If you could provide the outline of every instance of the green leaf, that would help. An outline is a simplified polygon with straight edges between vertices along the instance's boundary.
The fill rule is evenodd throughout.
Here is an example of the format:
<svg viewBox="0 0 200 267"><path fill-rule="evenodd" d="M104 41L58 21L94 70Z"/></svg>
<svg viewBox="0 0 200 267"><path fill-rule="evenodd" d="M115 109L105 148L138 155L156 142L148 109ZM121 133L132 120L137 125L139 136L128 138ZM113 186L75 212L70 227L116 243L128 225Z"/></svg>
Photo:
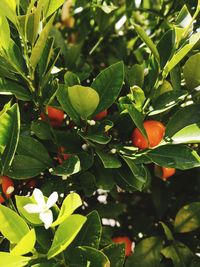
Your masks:
<svg viewBox="0 0 200 267"><path fill-rule="evenodd" d="M164 68L165 65L170 58L173 52L174 52L175 44L175 31L172 29L170 29L163 35L157 46L158 51L160 56L160 65L161 69Z"/></svg>
<svg viewBox="0 0 200 267"><path fill-rule="evenodd" d="M65 175L69 176L73 174L78 173L81 169L80 160L78 156L72 155L60 165L59 165L56 167L54 169L52 173L53 174L60 176Z"/></svg>
<svg viewBox="0 0 200 267"><path fill-rule="evenodd" d="M66 85L71 86L75 85L80 84L80 80L78 76L72 72L68 71L67 71L64 76L64 81Z"/></svg>
<svg viewBox="0 0 200 267"><path fill-rule="evenodd" d="M91 213L87 215L87 220L78 234L75 239L68 248L65 253L67 259L69 259L69 262L73 263L75 265L80 263L80 256L79 251L75 250L76 247L81 246L87 246L92 247L98 249L101 237L102 231L101 220L97 212L98 211L92 211Z"/></svg>
<svg viewBox="0 0 200 267"><path fill-rule="evenodd" d="M191 105L184 108L182 108L175 113L169 121L166 127L165 136L166 138L170 138L176 133L185 127L192 124L200 122L200 105L198 104L193 104L195 105Z"/></svg>
<svg viewBox="0 0 200 267"><path fill-rule="evenodd" d="M171 137L173 143L177 144L182 143L200 143L200 123L197 124L192 124L185 127L179 131L174 135L173 134L172 139Z"/></svg>
<svg viewBox="0 0 200 267"><path fill-rule="evenodd" d="M185 64L183 70L183 72L185 80L187 86L190 91L200 86L200 74L198 70L200 69L200 53L197 53L189 58Z"/></svg>
<svg viewBox="0 0 200 267"><path fill-rule="evenodd" d="M102 249L102 251L108 258L110 262L110 266L121 267L125 266L124 265L125 255L125 248L124 244L112 244Z"/></svg>
<svg viewBox="0 0 200 267"><path fill-rule="evenodd" d="M160 61L160 56L158 51L155 45L148 35L147 34L142 27L137 24L133 23L135 24L133 24L136 31L139 36L145 43L151 51L155 57L158 62Z"/></svg>
<svg viewBox="0 0 200 267"><path fill-rule="evenodd" d="M49 259L56 256L57 255L67 248L71 243L79 232L82 227L86 221L87 220L86 217L85 217L81 215L70 215L65 221L60 224L55 233L55 234L52 245L49 251L48 252L48 259Z"/></svg>
<svg viewBox="0 0 200 267"><path fill-rule="evenodd" d="M0 51L2 46L4 48L2 49L7 49L9 47L10 39L10 28L6 17L4 16L0 16Z"/></svg>
<svg viewBox="0 0 200 267"><path fill-rule="evenodd" d="M147 155L155 164L166 167L179 169L184 170L193 168L198 167L200 166L200 158L196 151L195 151L184 145L165 145L156 148L148 152Z"/></svg>
<svg viewBox="0 0 200 267"><path fill-rule="evenodd" d="M5 173L11 164L13 160L14 156L17 146L19 137L20 125L20 118L19 109L17 104L15 104L10 108L8 109L0 115L0 155L1 153L0 162L0 170L2 174Z"/></svg>
<svg viewBox="0 0 200 267"><path fill-rule="evenodd" d="M147 134L145 129L143 125L143 118L141 113L132 105L124 104L126 105L122 105L127 109L128 113L136 126L141 132L144 137L148 140Z"/></svg>
<svg viewBox="0 0 200 267"><path fill-rule="evenodd" d="M130 86L135 86L142 87L144 82L144 66L139 64L134 64L129 70L127 67L126 72L125 79L129 86L132 87Z"/></svg>
<svg viewBox="0 0 200 267"><path fill-rule="evenodd" d="M166 66L163 71L163 75L166 77L171 70L186 56L198 41L199 41L200 37L200 33L196 33L192 35L189 40L189 44L187 44L176 53L172 58L166 65Z"/></svg>
<svg viewBox="0 0 200 267"><path fill-rule="evenodd" d="M59 84L59 87L56 95L60 104L61 104L62 108L69 116L73 121L75 124L80 125L80 119L78 114L74 108L73 107L70 101L68 93L68 85L65 85Z"/></svg>
<svg viewBox="0 0 200 267"><path fill-rule="evenodd" d="M2 205L0 205L0 220L1 222L0 227L0 231L4 237L10 241L10 242L15 244L19 242L29 231L29 227L28 226L25 222L17 213L10 209Z"/></svg>
<svg viewBox="0 0 200 267"><path fill-rule="evenodd" d="M32 97L28 90L28 88L23 87L23 86L11 81L5 79L1 79L0 77L0 95L6 95L13 94L19 99L24 101L28 101L32 100Z"/></svg>
<svg viewBox="0 0 200 267"><path fill-rule="evenodd" d="M31 178L39 174L46 169L47 166L39 160L36 160L36 159L29 156L19 155L15 155L14 159L10 168L6 173L9 177L11 177L15 179L20 179L18 180L24 179Z"/></svg>
<svg viewBox="0 0 200 267"><path fill-rule="evenodd" d="M185 99L185 98L188 94L189 93L185 90L172 90L174 91L169 91L162 94L157 98L153 104L153 111L150 111L149 116L153 116L154 115L159 114L166 111L170 109L174 106L178 104Z"/></svg>
<svg viewBox="0 0 200 267"><path fill-rule="evenodd" d="M49 126L46 122L39 120L37 121L33 121L31 125L31 130L39 139L44 140L51 140L52 138Z"/></svg>
<svg viewBox="0 0 200 267"><path fill-rule="evenodd" d="M18 145L17 149L17 153L20 155L28 156L39 161L47 167L49 167L52 165L52 161L46 149L40 142L33 138L29 136L20 136Z"/></svg>
<svg viewBox="0 0 200 267"><path fill-rule="evenodd" d="M6 17L13 22L14 25L16 25L16 22L17 18L15 10L16 8L16 4L15 0L10 1L8 0L1 0L0 3L0 14L1 16L5 16L6 13Z"/></svg>
<svg viewBox="0 0 200 267"><path fill-rule="evenodd" d="M46 18L47 18L55 12L58 8L62 6L65 1L66 0L55 0L57 1L46 0L45 2L42 0L40 0L41 4L44 5L44 14Z"/></svg>
<svg viewBox="0 0 200 267"><path fill-rule="evenodd" d="M135 248L135 249L134 253L130 256L127 259L125 267L160 267L161 257L160 250L162 249L163 245L162 239L161 239L157 237L149 237L151 238L147 238L139 242L139 243Z"/></svg>
<svg viewBox="0 0 200 267"><path fill-rule="evenodd" d="M52 227L54 227L60 224L61 223L69 216L79 207L82 205L82 201L80 197L77 193L70 193L64 200L62 204L60 212L58 218L53 223L51 226Z"/></svg>
<svg viewBox="0 0 200 267"><path fill-rule="evenodd" d="M173 235L171 231L165 223L161 222L160 223L162 226L166 236L167 240L171 241L175 240L174 239Z"/></svg>
<svg viewBox="0 0 200 267"><path fill-rule="evenodd" d="M31 257L27 257L21 256L13 255L10 253L4 252L0 252L1 264L2 266L7 267L16 267L16 266L18 267L27 266L28 263L31 259Z"/></svg>
<svg viewBox="0 0 200 267"><path fill-rule="evenodd" d="M189 232L198 229L200 226L200 202L193 202L181 208L177 214L175 219L174 228L176 232L183 233Z"/></svg>
<svg viewBox="0 0 200 267"><path fill-rule="evenodd" d="M101 267L111 267L110 262L106 255L102 252L95 249L91 247L83 246L79 246L78 248L81 255L85 260L87 263L88 261L90 262L90 266Z"/></svg>
<svg viewBox="0 0 200 267"><path fill-rule="evenodd" d="M28 253L32 251L35 245L36 239L35 230L33 229L29 231L19 242L11 251L11 254L14 255L23 255Z"/></svg>
<svg viewBox="0 0 200 267"><path fill-rule="evenodd" d="M55 16L52 16L51 18L45 26L41 33L34 47L33 47L30 59L30 63L33 69L36 67L42 55L43 51L45 47L46 42L49 35L49 33L51 29L54 19Z"/></svg>
<svg viewBox="0 0 200 267"><path fill-rule="evenodd" d="M161 252L167 259L171 259L173 261L174 267L188 267L191 261L193 255L189 248L184 245L183 243L176 241L174 241L173 244L161 250Z"/></svg>
<svg viewBox="0 0 200 267"><path fill-rule="evenodd" d="M114 103L118 96L121 90L124 79L124 67L123 62L119 62L110 66L102 71L95 79L91 85L92 88L96 90L99 95L100 101L94 115L98 114L102 111L107 109Z"/></svg>
<svg viewBox="0 0 200 267"><path fill-rule="evenodd" d="M97 154L101 160L103 164L104 168L119 168L121 167L121 163L119 159L115 156L111 154L106 153L98 149L95 150Z"/></svg>
<svg viewBox="0 0 200 267"><path fill-rule="evenodd" d="M68 93L71 104L80 117L86 120L89 116L93 114L97 107L99 103L99 96L97 92L93 89L92 88L79 85L75 85L71 87L68 87Z"/></svg>
<svg viewBox="0 0 200 267"><path fill-rule="evenodd" d="M87 215L87 220L83 227L78 235L75 240L77 245L85 246L89 246L98 249L102 232L101 220L97 211L93 211Z"/></svg>

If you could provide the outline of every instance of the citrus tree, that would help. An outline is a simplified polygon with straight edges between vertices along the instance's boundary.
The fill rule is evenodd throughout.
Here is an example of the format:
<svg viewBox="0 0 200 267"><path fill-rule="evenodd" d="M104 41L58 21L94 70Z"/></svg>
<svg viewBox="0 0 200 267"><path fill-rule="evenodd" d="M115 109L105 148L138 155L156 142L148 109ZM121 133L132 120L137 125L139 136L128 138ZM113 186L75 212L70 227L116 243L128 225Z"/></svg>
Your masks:
<svg viewBox="0 0 200 267"><path fill-rule="evenodd" d="M0 266L18 267L22 266L117 267L195 267L200 266L199 256L200 248L199 230L200 224L199 174L200 158L200 25L199 21L200 1L146 0L139 1L127 0L110 1L90 0L0 0L0 7L0 184Z"/></svg>

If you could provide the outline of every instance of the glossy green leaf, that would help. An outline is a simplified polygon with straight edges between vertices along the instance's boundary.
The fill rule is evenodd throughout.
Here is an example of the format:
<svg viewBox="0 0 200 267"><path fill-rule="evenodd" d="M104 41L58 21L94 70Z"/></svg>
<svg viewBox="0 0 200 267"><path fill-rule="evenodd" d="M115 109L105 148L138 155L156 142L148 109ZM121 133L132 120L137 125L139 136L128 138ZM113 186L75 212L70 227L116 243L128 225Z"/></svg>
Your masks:
<svg viewBox="0 0 200 267"><path fill-rule="evenodd" d="M181 208L177 214L175 220L174 227L176 232L184 233L192 231L198 229L200 226L200 203L198 202L193 202Z"/></svg>
<svg viewBox="0 0 200 267"><path fill-rule="evenodd" d="M159 223L162 225L162 226L166 236L167 240L171 241L174 240L173 234L172 233L168 226L164 223L162 222Z"/></svg>
<svg viewBox="0 0 200 267"><path fill-rule="evenodd" d="M64 200L62 204L60 212L58 218L53 223L51 226L52 227L54 227L60 224L61 223L69 216L79 207L82 205L82 201L80 197L77 193L70 193Z"/></svg>
<svg viewBox="0 0 200 267"><path fill-rule="evenodd" d="M114 103L118 96L121 90L124 79L124 67L123 62L119 62L112 65L100 72L100 73L95 79L91 85L92 88L96 90L99 95L100 101L94 115L95 115L104 110L107 109Z"/></svg>
<svg viewBox="0 0 200 267"><path fill-rule="evenodd" d="M81 118L86 119L91 115L93 114L97 107L99 103L99 96L97 92L93 89L92 88L79 85L75 85L71 87L68 87L68 93L71 104Z"/></svg>
<svg viewBox="0 0 200 267"><path fill-rule="evenodd" d="M87 220L86 217L85 217L81 215L70 215L65 221L60 224L55 233L55 234L52 245L49 251L48 252L48 259L49 259L56 256L56 255L60 253L68 247L74 239L79 232L82 227L86 221Z"/></svg>
<svg viewBox="0 0 200 267"><path fill-rule="evenodd" d="M0 115L0 155L1 153L0 162L0 170L2 174L6 172L13 160L14 156L17 146L19 137L20 125L20 118L19 109L17 104L15 104L10 108L8 109Z"/></svg>
<svg viewBox="0 0 200 267"><path fill-rule="evenodd" d="M4 47L2 48L7 49L9 47L10 37L10 30L8 22L6 17L4 16L0 16L0 47Z"/></svg>
<svg viewBox="0 0 200 267"><path fill-rule="evenodd" d="M31 126L31 130L39 139L44 140L51 140L52 138L52 137L49 126L47 123L41 120L36 121L32 122Z"/></svg>
<svg viewBox="0 0 200 267"><path fill-rule="evenodd" d="M197 53L189 58L185 64L183 70L183 72L185 80L187 86L190 91L200 86L200 75L199 71L200 67L200 53Z"/></svg>
<svg viewBox="0 0 200 267"><path fill-rule="evenodd" d="M33 138L29 136L20 136L18 145L17 149L17 153L20 155L28 156L39 161L48 167L49 167L52 165L52 161L45 147L40 142Z"/></svg>
<svg viewBox="0 0 200 267"><path fill-rule="evenodd" d="M136 31L139 36L145 43L151 51L159 63L160 59L160 56L158 51L154 43L147 34L142 27L137 24L133 23L135 24L133 24Z"/></svg>
<svg viewBox="0 0 200 267"><path fill-rule="evenodd" d="M184 145L164 145L159 147L158 147L148 152L147 155L155 164L166 167L179 169L184 170L192 168L199 167L200 165L200 158L196 151L195 151Z"/></svg>
<svg viewBox="0 0 200 267"><path fill-rule="evenodd" d="M29 231L19 242L11 251L11 254L14 255L24 255L32 251L35 245L36 239L35 230L33 229Z"/></svg>
<svg viewBox="0 0 200 267"><path fill-rule="evenodd" d="M189 44L187 44L177 52L167 64L163 72L163 75L166 77L169 72L186 56L198 41L199 41L200 37L200 33L195 33L190 37Z"/></svg>
<svg viewBox="0 0 200 267"><path fill-rule="evenodd" d="M86 263L88 261L89 261L91 266L100 267L111 267L110 262L107 256L102 252L91 247L84 246L80 246L79 248L78 246L79 252L83 258L85 258Z"/></svg>
<svg viewBox="0 0 200 267"><path fill-rule="evenodd" d="M39 61L45 47L46 42L54 20L54 16L51 17L51 18L45 26L40 35L34 47L33 47L30 59L30 63L34 70L37 65Z"/></svg>
<svg viewBox="0 0 200 267"><path fill-rule="evenodd" d="M173 244L161 250L161 252L167 259L171 259L173 261L174 267L188 267L190 263L192 258L192 254L189 248L184 245L183 243L176 241L174 241Z"/></svg>
<svg viewBox="0 0 200 267"><path fill-rule="evenodd" d="M126 72L125 79L129 86L132 87L130 86L135 86L142 87L144 82L144 66L139 64L134 64L129 70L127 67Z"/></svg>
<svg viewBox="0 0 200 267"><path fill-rule="evenodd" d="M57 1L46 0L45 2L42 0L40 0L41 4L44 5L44 13L46 18L48 17L55 12L58 8L62 6L64 2L64 0L55 0Z"/></svg>
<svg viewBox="0 0 200 267"><path fill-rule="evenodd" d="M160 56L160 65L162 69L170 58L173 52L174 52L175 42L175 31L172 29L170 29L163 35L157 46L158 51Z"/></svg>
<svg viewBox="0 0 200 267"><path fill-rule="evenodd" d="M127 109L128 113L133 121L135 125L141 132L146 139L148 139L146 131L143 125L143 117L141 113L132 105L124 104L126 105L122 105Z"/></svg>
<svg viewBox="0 0 200 267"><path fill-rule="evenodd" d="M39 160L36 159L29 156L19 155L15 155L14 159L10 168L6 173L9 176L15 179L20 179L18 180L24 179L31 178L39 174L44 171L47 167L46 164L45 164Z"/></svg>
<svg viewBox="0 0 200 267"><path fill-rule="evenodd" d="M15 266L20 267L27 266L28 263L31 259L31 257L27 257L21 256L13 255L10 253L4 252L0 252L1 265L5 267L17 267Z"/></svg>
<svg viewBox="0 0 200 267"><path fill-rule="evenodd" d="M165 136L165 137L170 138L176 133L185 127L192 124L200 122L200 106L199 104L196 104L182 108L175 113L169 121L166 127Z"/></svg>
<svg viewBox="0 0 200 267"><path fill-rule="evenodd" d="M119 168L121 167L121 163L119 159L115 156L111 154L106 153L98 149L96 149L96 152L99 157L100 158L102 162L104 167L107 168Z"/></svg>
<svg viewBox="0 0 200 267"><path fill-rule="evenodd" d="M59 88L56 94L57 97L60 104L61 104L62 108L69 116L74 122L75 124L80 125L80 118L78 114L74 108L73 107L70 101L68 93L68 85L65 85L59 84Z"/></svg>
<svg viewBox="0 0 200 267"><path fill-rule="evenodd" d="M79 160L78 156L72 155L74 156L71 156L60 165L59 165L53 169L53 174L60 176L64 175L68 176L79 172L81 170L80 159Z"/></svg>
<svg viewBox="0 0 200 267"><path fill-rule="evenodd" d="M21 85L11 81L4 79L0 79L0 95L6 95L13 94L19 99L25 101L29 101L33 98L32 97L29 91L28 92L28 88L26 88Z"/></svg>
<svg viewBox="0 0 200 267"><path fill-rule="evenodd" d="M172 90L174 91L169 91L162 94L157 98L156 99L153 104L153 109L154 110L150 111L149 116L153 116L154 115L159 114L168 110L177 105L182 101L185 99L188 94L189 93L185 90Z"/></svg>
<svg viewBox="0 0 200 267"><path fill-rule="evenodd" d="M29 227L28 226L25 222L17 213L10 209L2 205L0 205L0 220L1 222L0 227L0 231L4 237L8 239L10 242L15 244L19 242L29 231Z"/></svg>
<svg viewBox="0 0 200 267"><path fill-rule="evenodd" d="M139 242L139 243L135 248L135 250L133 254L129 257L128 258L126 262L126 267L160 267L161 257L160 250L162 249L163 245L162 239L161 239L158 237L149 237L151 238L147 238Z"/></svg>
<svg viewBox="0 0 200 267"><path fill-rule="evenodd" d="M125 255L125 248L124 244L111 244L102 249L102 251L108 258L110 262L110 266L121 267L125 266L124 265Z"/></svg>
<svg viewBox="0 0 200 267"><path fill-rule="evenodd" d="M17 18L15 10L16 8L16 1L14 0L8 1L10 0L1 0L0 3L0 14L1 16L5 16L15 24L16 24L16 20Z"/></svg>
<svg viewBox="0 0 200 267"><path fill-rule="evenodd" d="M171 137L173 143L177 144L182 143L200 143L200 123L197 124L192 124L185 127L179 131L174 135L173 134L172 139Z"/></svg>

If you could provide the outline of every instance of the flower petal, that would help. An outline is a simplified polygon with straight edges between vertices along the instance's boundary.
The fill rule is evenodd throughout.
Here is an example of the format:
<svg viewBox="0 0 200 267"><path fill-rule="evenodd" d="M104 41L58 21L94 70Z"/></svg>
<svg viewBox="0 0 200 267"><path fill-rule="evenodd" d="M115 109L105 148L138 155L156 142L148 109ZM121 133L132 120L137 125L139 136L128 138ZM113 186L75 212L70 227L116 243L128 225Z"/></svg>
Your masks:
<svg viewBox="0 0 200 267"><path fill-rule="evenodd" d="M49 197L46 205L49 209L50 208L57 202L58 198L58 193L57 192L53 192Z"/></svg>
<svg viewBox="0 0 200 267"><path fill-rule="evenodd" d="M41 211L41 209L38 205L34 204L28 204L24 206L24 209L29 213L40 213Z"/></svg>
<svg viewBox="0 0 200 267"><path fill-rule="evenodd" d="M35 188L33 192L33 195L35 200L39 206L44 206L45 205L45 201L42 191L37 188Z"/></svg>
<svg viewBox="0 0 200 267"><path fill-rule="evenodd" d="M53 221L53 214L51 210L46 210L48 211L42 212L40 213L39 217L44 224L46 230L47 229L48 229L52 223Z"/></svg>

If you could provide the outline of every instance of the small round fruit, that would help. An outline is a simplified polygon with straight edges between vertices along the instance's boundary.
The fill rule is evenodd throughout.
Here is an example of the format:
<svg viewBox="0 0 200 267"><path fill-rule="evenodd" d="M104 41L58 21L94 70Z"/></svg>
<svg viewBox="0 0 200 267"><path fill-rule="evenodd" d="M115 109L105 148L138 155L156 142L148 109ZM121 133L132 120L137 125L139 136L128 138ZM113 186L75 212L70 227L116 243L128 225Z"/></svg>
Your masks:
<svg viewBox="0 0 200 267"><path fill-rule="evenodd" d="M8 177L6 176L4 176L0 178L1 182L2 190L6 198L10 198L10 197L12 194L14 190L14 184L12 180ZM0 203L2 203L6 200L3 198L4 197L0 195Z"/></svg>
<svg viewBox="0 0 200 267"><path fill-rule="evenodd" d="M95 120L101 120L107 116L108 112L109 111L105 110L101 112L94 117Z"/></svg>
<svg viewBox="0 0 200 267"><path fill-rule="evenodd" d="M155 165L154 168L155 175L163 180L167 180L167 179L175 174L176 170L175 168L162 167L157 165Z"/></svg>
<svg viewBox="0 0 200 267"><path fill-rule="evenodd" d="M126 256L130 256L132 252L132 242L129 237L125 236L118 236L120 237L116 237L112 238L112 240L114 243L118 243L120 244L124 243L125 245L125 254Z"/></svg>
<svg viewBox="0 0 200 267"><path fill-rule="evenodd" d="M29 179L26 184L26 187L30 189L32 189L36 187L37 186L37 182L36 179Z"/></svg>
<svg viewBox="0 0 200 267"><path fill-rule="evenodd" d="M64 119L64 112L61 110L54 107L48 106L47 109L48 116L50 120L50 122L53 128L54 127L59 127L61 126ZM41 113L41 118L43 121L47 121L46 120L45 114Z"/></svg>
<svg viewBox="0 0 200 267"><path fill-rule="evenodd" d="M144 122L143 125L146 131L148 138L148 140L145 138L138 128L135 128L132 133L132 144L137 147L141 149L152 148L158 145L161 141L164 135L165 131L165 127L161 122L153 120L148 120Z"/></svg>

